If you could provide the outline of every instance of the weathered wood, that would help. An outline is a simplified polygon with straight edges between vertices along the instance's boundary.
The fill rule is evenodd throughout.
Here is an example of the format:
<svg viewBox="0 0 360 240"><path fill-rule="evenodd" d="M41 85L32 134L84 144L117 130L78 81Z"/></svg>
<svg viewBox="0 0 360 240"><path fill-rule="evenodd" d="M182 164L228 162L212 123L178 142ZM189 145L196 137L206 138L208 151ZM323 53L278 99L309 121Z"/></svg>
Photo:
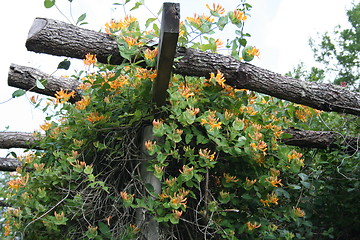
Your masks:
<svg viewBox="0 0 360 240"><path fill-rule="evenodd" d="M4 149L15 148L37 149L39 148L36 143L36 141L38 141L41 136L37 137L35 137L33 133L15 132L0 132L0 148Z"/></svg>
<svg viewBox="0 0 360 240"><path fill-rule="evenodd" d="M167 90L171 76L172 71L172 67L174 60L178 39L179 33L180 5L177 3L163 3L163 10L161 26L157 60L157 76L154 82L153 87L153 99L157 106L161 106L165 104L167 94Z"/></svg>
<svg viewBox="0 0 360 240"><path fill-rule="evenodd" d="M60 21L44 18L36 18L33 23L30 29L26 43L26 46L29 51L33 51L39 53L45 53L57 56L72 56L73 58L84 59L87 53L96 54L98 61L104 63L119 64L124 60L120 55L116 42L112 37L107 34L82 28ZM108 56L112 56L109 62L108 61Z"/></svg>
<svg viewBox="0 0 360 240"><path fill-rule="evenodd" d="M281 139L282 142L288 145L311 148L317 148L324 149L329 148L336 149L341 148L345 152L351 154L359 151L360 147L360 137L343 136L342 134L330 131L320 131L302 130L293 128L289 128L284 130L284 132L292 135L292 137L287 139Z"/></svg>
<svg viewBox="0 0 360 240"><path fill-rule="evenodd" d="M18 159L14 158L0 158L0 171L15 171L17 167L21 166L21 163Z"/></svg>
<svg viewBox="0 0 360 240"><path fill-rule="evenodd" d="M8 85L14 87L26 90L29 90L38 93L50 96L55 96L56 91L60 91L61 89L75 92L75 98L70 98L69 102L74 102L81 99L81 93L79 89L77 89L80 83L76 80L69 78L59 77L55 77L42 72L34 68L12 64L11 65L8 74ZM45 89L41 89L36 86L36 81L44 79L48 82L45 85Z"/></svg>
<svg viewBox="0 0 360 240"><path fill-rule="evenodd" d="M245 88L318 109L325 111L332 111L360 115L360 93L350 91L350 90L330 84L321 84L313 82L308 82L284 76L255 66L251 64L240 62L231 57L213 53L187 48L178 47L175 57L179 59L174 65L174 73L185 75L208 77L211 72L216 73L218 69L223 73L226 79L226 83L236 88L241 89ZM58 21L42 18L36 18L29 34L26 44L28 50L37 52L83 59L85 54L89 53L97 54L97 58L99 62L107 63L108 57L111 56L111 64L121 64L125 60L120 56L116 41L106 34L77 27L73 25Z"/></svg>

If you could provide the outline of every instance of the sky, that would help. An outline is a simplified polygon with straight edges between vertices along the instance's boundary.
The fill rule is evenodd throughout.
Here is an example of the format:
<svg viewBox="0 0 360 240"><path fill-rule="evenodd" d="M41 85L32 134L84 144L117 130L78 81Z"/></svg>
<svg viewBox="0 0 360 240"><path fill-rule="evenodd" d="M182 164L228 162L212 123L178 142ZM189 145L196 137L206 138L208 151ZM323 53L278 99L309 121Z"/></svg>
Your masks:
<svg viewBox="0 0 360 240"><path fill-rule="evenodd" d="M259 59L255 59L252 64L283 74L291 70L302 61L308 66L314 65L312 52L308 44L309 37L317 39L317 33L331 32L337 24L348 28L346 9L351 8L352 0L248 0L247 2L253 6L245 26L245 31L253 35L247 42L260 49L261 54ZM37 68L47 73L52 73L56 68L58 63L66 58L28 52L25 47L26 38L33 21L37 17L45 17L60 20L67 22L67 20L56 8L46 9L43 4L43 0L22 0L18 1L8 1L1 3L0 12L0 21L2 32L0 48L1 55L0 62L0 131L4 131L8 126L8 131L15 131L32 132L39 129L39 125L44 122L44 114L30 104L28 98L31 94L8 101L16 89L11 87L7 86L7 76L9 67L11 63ZM73 0L71 11L75 19L86 11L89 24L82 27L98 31L102 29L105 23L112 18L119 19L125 15L121 6L114 10L113 2L123 2L123 0ZM173 1L180 3L181 20L196 13L208 13L205 4L220 3L227 10L233 10L240 1L232 0L215 1L201 0L192 1L188 0ZM145 0L145 4L152 12L156 13L164 1L156 0ZM64 15L70 16L69 0L56 0L57 5ZM152 16L148 9L141 8L136 13L130 13L141 20ZM78 62L70 71L84 67L81 62L74 59L73 63ZM72 75L68 72L55 72L54 76ZM0 151L0 157L4 157L8 151Z"/></svg>

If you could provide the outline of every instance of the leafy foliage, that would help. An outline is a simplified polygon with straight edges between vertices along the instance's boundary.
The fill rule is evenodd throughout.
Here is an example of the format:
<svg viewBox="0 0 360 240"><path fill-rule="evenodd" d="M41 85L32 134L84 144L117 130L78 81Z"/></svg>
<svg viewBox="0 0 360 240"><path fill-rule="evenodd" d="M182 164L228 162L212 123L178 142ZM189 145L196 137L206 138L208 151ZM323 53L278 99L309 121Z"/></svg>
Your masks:
<svg viewBox="0 0 360 240"><path fill-rule="evenodd" d="M144 211L161 225L161 238L195 239L308 239L314 236L315 230L323 229L322 236L329 237L332 229L314 228L312 220L318 220L316 214L325 215L327 208L317 209L332 192L331 186L340 182L334 174L329 183L320 176L331 168L323 158L329 156L324 154L303 155L299 150L281 143L282 129L290 127L304 127L308 123L320 127L322 114L315 110L242 89L234 89L228 85L221 72L213 72L208 79L188 76L173 75L168 90L167 105L158 108L153 105L150 93L156 74L155 68L157 48L149 49L144 46L159 37L159 27L152 18L147 20L143 31L135 17L128 15L121 20L107 23L105 31L117 39L121 55L128 61L118 66L96 63L96 56L88 54L84 62L90 68L76 77L81 78L82 99L74 104L67 103L74 96L74 92L58 91L54 101L43 109L49 114L41 128L45 131L45 137L38 143L43 150L31 152L21 158L22 166L8 183L8 188L5 193L8 203L12 205L5 214L3 233L5 238L24 237L28 239L134 239L142 237L146 228L138 218L139 211ZM226 44L233 57L249 61L258 54L258 50L247 45L243 28L251 6L243 0L236 10L227 13L220 5L207 6L211 14L187 18L181 25L179 44L203 50L216 52L221 45L221 40L210 37L216 30L221 30L230 25L235 26L237 36ZM161 182L160 194L142 179L143 166ZM339 190L327 207L331 208L344 191L357 191L358 183ZM141 136L142 130L150 125L154 138L143 142ZM137 0L132 9L140 8L145 2ZM70 65L66 59L58 67L65 68ZM348 177L353 177L357 173L352 171Z"/></svg>

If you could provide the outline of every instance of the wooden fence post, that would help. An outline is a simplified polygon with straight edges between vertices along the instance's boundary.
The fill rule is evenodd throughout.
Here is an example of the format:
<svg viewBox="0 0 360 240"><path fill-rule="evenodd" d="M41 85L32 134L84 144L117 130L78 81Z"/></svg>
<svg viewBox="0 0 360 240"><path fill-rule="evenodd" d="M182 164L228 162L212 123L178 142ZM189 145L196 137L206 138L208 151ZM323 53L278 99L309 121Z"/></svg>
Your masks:
<svg viewBox="0 0 360 240"><path fill-rule="evenodd" d="M159 43L157 61L157 77L153 85L153 100L156 104L159 107L165 104L166 93L171 76L173 63L176 51L179 32L180 6L178 3L171 3L165 2L163 5L163 9ZM141 177L145 184L151 184L153 187L156 195L161 193L161 184L160 180L156 178L153 172L147 170L148 162L153 159L153 158L148 155L144 143L149 140L160 140L154 136L152 130L152 125L144 127L142 134L141 149L145 160L141 164ZM160 234L159 223L148 214L147 214L145 209L141 208L136 210L136 223L142 230L145 239L150 240L156 240L160 239Z"/></svg>

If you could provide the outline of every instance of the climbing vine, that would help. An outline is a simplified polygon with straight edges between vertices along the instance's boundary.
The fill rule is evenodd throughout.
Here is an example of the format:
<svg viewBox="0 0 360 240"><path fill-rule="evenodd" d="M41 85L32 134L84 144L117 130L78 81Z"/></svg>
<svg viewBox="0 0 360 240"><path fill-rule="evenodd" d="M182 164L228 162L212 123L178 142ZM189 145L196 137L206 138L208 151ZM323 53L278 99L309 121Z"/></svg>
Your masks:
<svg viewBox="0 0 360 240"><path fill-rule="evenodd" d="M300 150L281 144L280 137L286 137L282 130L316 117L321 113L310 108L290 103L243 89L235 89L226 84L226 80L220 71L214 72L207 78L173 75L168 90L167 104L162 107L155 107L150 93L156 74L155 68L158 49L145 47L159 37L159 27L155 18L148 18L144 30L135 17L130 14L119 20L112 20L105 25L105 32L117 39L121 56L128 61L118 66L97 63L95 54L90 53L85 56L84 64L88 67L77 76L81 81L82 98L74 104L68 102L76 93L62 90L57 92L55 100L48 102L44 110L49 114L41 128L46 133L38 144L42 150L30 151L20 159L23 163L9 182L5 195L12 207L6 210L3 231L4 240L22 236L28 239L132 239L141 238L144 229L136 220L137 209L145 209L160 225L162 239L305 239L304 228L311 225L303 208L302 194L310 189L309 177L303 170L307 164ZM220 4L206 5L210 13L186 18L180 25L179 45L215 52L222 48L226 49L233 57L243 61L250 61L259 54L259 50L247 44L249 35L243 32L251 6L244 0L233 11L226 11ZM144 183L140 176L140 166L144 160L143 146L150 157L147 168L161 181L161 194L156 194L152 186ZM236 38L224 42L211 36L229 26L235 27ZM140 135L143 128L150 125L156 139L147 141L141 146ZM132 9L140 8L145 2L137 1ZM56 1L45 1L45 7L52 7ZM133 1L126 0L123 7L128 7ZM82 15L80 23L86 18Z"/></svg>

